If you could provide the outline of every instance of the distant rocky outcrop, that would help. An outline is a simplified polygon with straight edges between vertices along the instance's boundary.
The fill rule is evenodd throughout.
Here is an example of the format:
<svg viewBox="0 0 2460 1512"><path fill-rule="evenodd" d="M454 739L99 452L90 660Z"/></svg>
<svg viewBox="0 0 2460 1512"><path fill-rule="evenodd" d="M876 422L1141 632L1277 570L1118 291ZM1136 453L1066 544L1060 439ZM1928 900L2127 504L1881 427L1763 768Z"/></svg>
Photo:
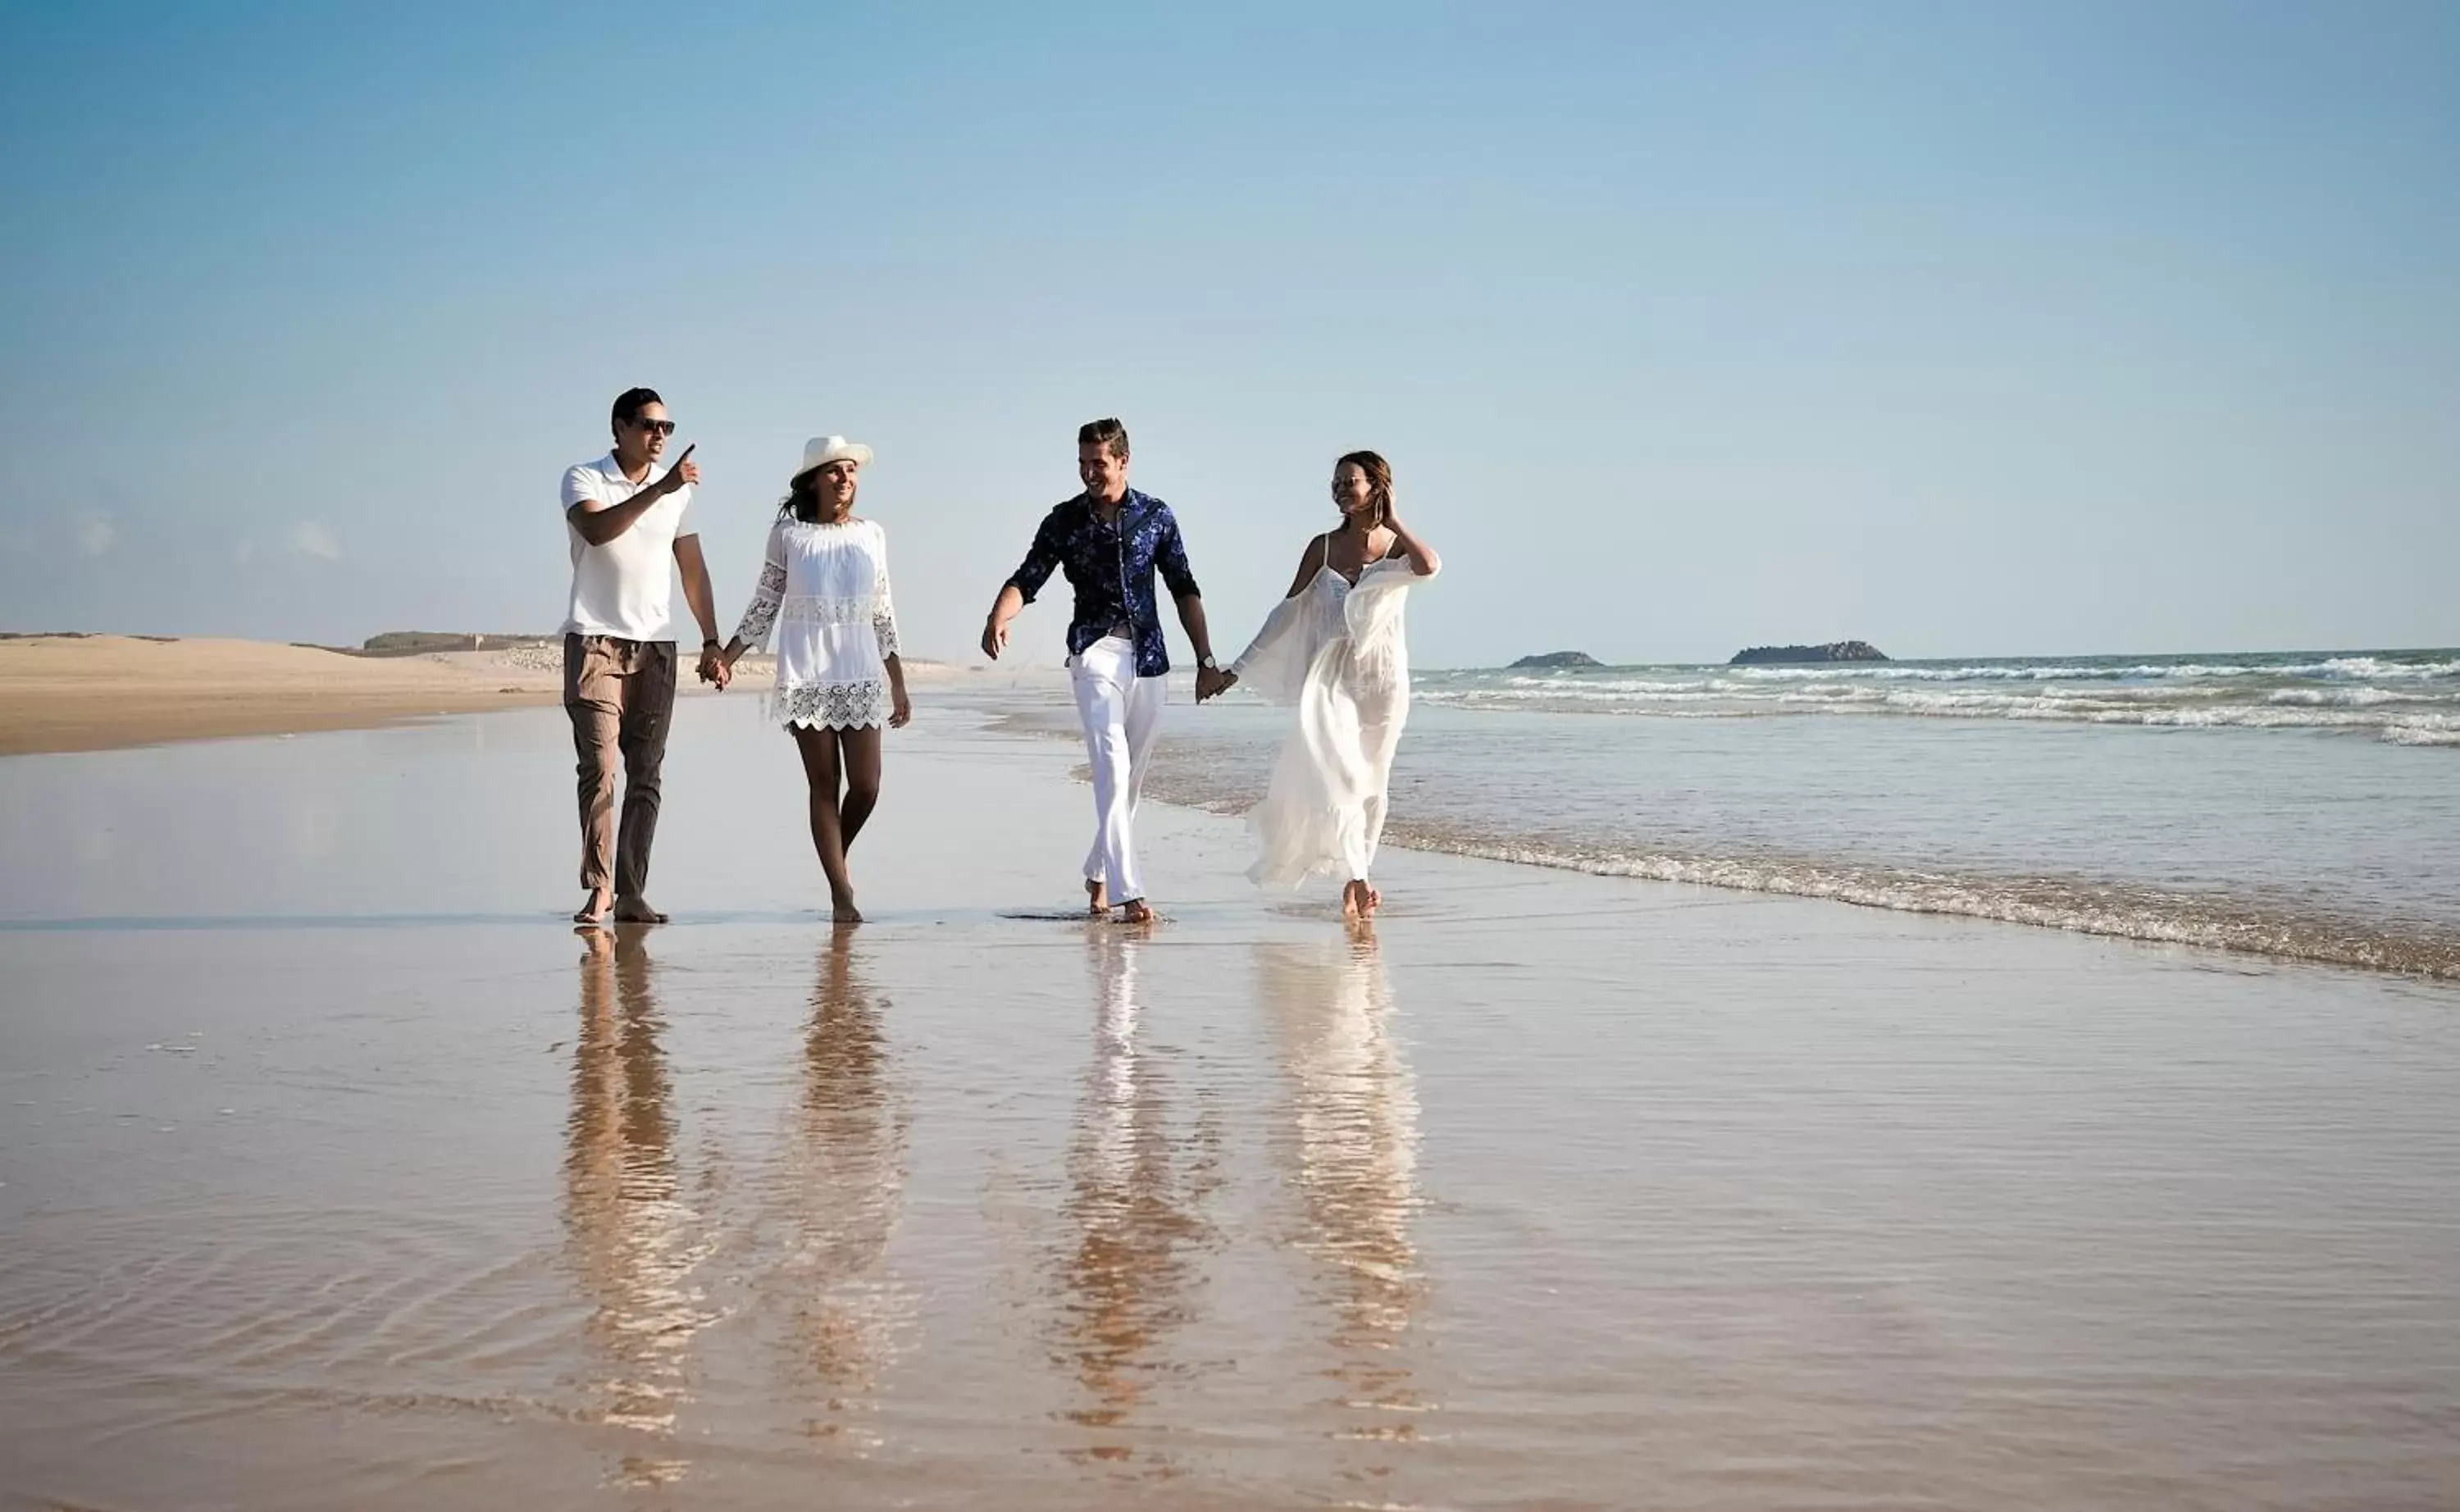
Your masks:
<svg viewBox="0 0 2460 1512"><path fill-rule="evenodd" d="M1792 665L1858 662L1887 662L1889 658L1869 643L1857 640L1848 640L1817 646L1798 645L1754 647L1737 652L1728 661L1731 666Z"/></svg>
<svg viewBox="0 0 2460 1512"><path fill-rule="evenodd" d="M1542 670L1597 668L1605 665L1586 653L1575 650L1563 650L1522 657L1510 665L1512 670Z"/></svg>

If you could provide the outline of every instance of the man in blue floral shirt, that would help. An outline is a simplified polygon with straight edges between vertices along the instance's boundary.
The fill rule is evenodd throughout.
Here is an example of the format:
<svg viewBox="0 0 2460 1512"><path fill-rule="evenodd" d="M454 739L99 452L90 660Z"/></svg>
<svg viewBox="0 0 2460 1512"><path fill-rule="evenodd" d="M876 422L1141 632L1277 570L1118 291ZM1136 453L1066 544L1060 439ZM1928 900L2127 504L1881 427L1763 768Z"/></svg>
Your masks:
<svg viewBox="0 0 2460 1512"><path fill-rule="evenodd" d="M1121 421L1107 417L1080 428L1077 463L1084 492L1049 511L1023 563L1002 588L985 628L981 648L995 661L1007 645L1008 623L1036 596L1054 569L1063 570L1075 595L1067 639L1068 662L1092 769L1097 829L1083 870L1092 913L1106 914L1115 902L1125 921L1142 924L1153 917L1135 862L1132 826L1164 704L1169 660L1152 582L1157 570L1177 603L1178 616L1198 656L1198 694L1209 695L1223 678L1212 655L1203 607L1176 518L1165 502L1128 487L1129 439Z"/></svg>

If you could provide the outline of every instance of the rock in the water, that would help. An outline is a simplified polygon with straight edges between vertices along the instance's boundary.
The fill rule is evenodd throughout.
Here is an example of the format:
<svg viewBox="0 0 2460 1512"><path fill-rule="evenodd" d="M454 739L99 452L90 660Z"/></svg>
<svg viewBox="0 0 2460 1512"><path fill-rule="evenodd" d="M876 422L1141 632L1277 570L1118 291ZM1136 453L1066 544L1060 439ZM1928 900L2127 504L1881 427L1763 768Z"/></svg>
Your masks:
<svg viewBox="0 0 2460 1512"><path fill-rule="evenodd" d="M1586 653L1575 650L1566 650L1525 656L1511 664L1513 670L1587 669L1605 665Z"/></svg>
<svg viewBox="0 0 2460 1512"><path fill-rule="evenodd" d="M1859 640L1848 640L1817 646L1799 645L1753 647L1737 652L1728 664L1734 666L1815 664L1848 662L1885 662L1890 659L1870 644Z"/></svg>

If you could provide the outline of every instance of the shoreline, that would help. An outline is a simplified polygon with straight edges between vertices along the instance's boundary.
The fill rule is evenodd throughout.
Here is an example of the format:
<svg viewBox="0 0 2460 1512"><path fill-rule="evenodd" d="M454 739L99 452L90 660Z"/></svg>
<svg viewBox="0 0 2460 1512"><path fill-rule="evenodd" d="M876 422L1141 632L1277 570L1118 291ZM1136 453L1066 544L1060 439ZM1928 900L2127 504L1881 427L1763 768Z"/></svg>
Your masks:
<svg viewBox="0 0 2460 1512"><path fill-rule="evenodd" d="M553 706L561 700L561 647L532 641L501 648L366 656L346 650L246 641L105 635L0 636L0 756L68 754L398 726L430 719ZM2040 878L2014 883L1865 862L1715 854L1659 847L1632 855L1558 838L1512 838L1402 818L1386 839L1388 849L1465 856L1548 870L1700 885L1748 895L1798 897L1892 913L1954 917L2216 952L2216 959L2296 962L2442 985L2460 980L2460 944L2447 933L2389 930L2357 918L2224 905L2188 895ZM908 665L909 681L941 693L994 695L979 704L995 729L1074 745L1062 704L995 696L1048 680L1043 667L965 668L925 661ZM1195 781L1166 758L1150 788L1157 801L1215 815L1234 815L1215 771ZM769 685L774 663L748 657L738 670L736 694L758 698ZM677 692L685 700L710 695L686 674Z"/></svg>
<svg viewBox="0 0 2460 1512"><path fill-rule="evenodd" d="M2370 918L2355 907L2296 906L2276 900L2215 895L2114 876L2036 875L1738 845L1725 852L1700 842L1637 843L1542 828L1516 835L1484 824L1398 813L1382 838L1385 851L1462 857L1553 872L1708 888L1748 896L1793 898L1893 914L1979 921L2037 930L2212 952L2216 964L2252 961L2327 968L2446 988L2460 981L2460 933L2427 922ZM1263 763L1236 759L1235 737L1210 749L1183 728L1167 732L1145 795L1154 801L1236 820L1262 796ZM1010 706L992 713L993 729L1014 736L1074 745L1065 710Z"/></svg>

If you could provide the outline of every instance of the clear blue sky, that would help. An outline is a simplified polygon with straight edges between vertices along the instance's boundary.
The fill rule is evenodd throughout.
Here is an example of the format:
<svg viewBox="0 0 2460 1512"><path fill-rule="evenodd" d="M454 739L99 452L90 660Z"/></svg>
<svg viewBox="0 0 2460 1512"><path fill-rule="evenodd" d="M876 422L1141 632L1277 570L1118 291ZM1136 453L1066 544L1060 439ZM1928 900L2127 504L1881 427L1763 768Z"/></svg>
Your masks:
<svg viewBox="0 0 2460 1512"><path fill-rule="evenodd" d="M759 9L11 6L2 74L0 387L14 443L0 498L0 626L353 641L387 628L551 629L568 579L554 491L562 467L604 451L606 403L628 383L662 389L706 470L701 524L730 629L804 437L840 431L878 447L860 507L888 524L909 650L961 656L1044 507L1073 491L1073 427L1115 412L1135 437L1135 481L1177 506L1226 655L1285 586L1339 451L1370 445L1394 460L1406 515L1447 553L1448 576L1412 609L1419 663L1463 666L1573 646L1611 659L1717 658L1749 642L1862 636L1899 655L2460 644L2460 5L1845 6ZM1020 627L1028 650L1054 661L1062 613L1046 600Z"/></svg>

